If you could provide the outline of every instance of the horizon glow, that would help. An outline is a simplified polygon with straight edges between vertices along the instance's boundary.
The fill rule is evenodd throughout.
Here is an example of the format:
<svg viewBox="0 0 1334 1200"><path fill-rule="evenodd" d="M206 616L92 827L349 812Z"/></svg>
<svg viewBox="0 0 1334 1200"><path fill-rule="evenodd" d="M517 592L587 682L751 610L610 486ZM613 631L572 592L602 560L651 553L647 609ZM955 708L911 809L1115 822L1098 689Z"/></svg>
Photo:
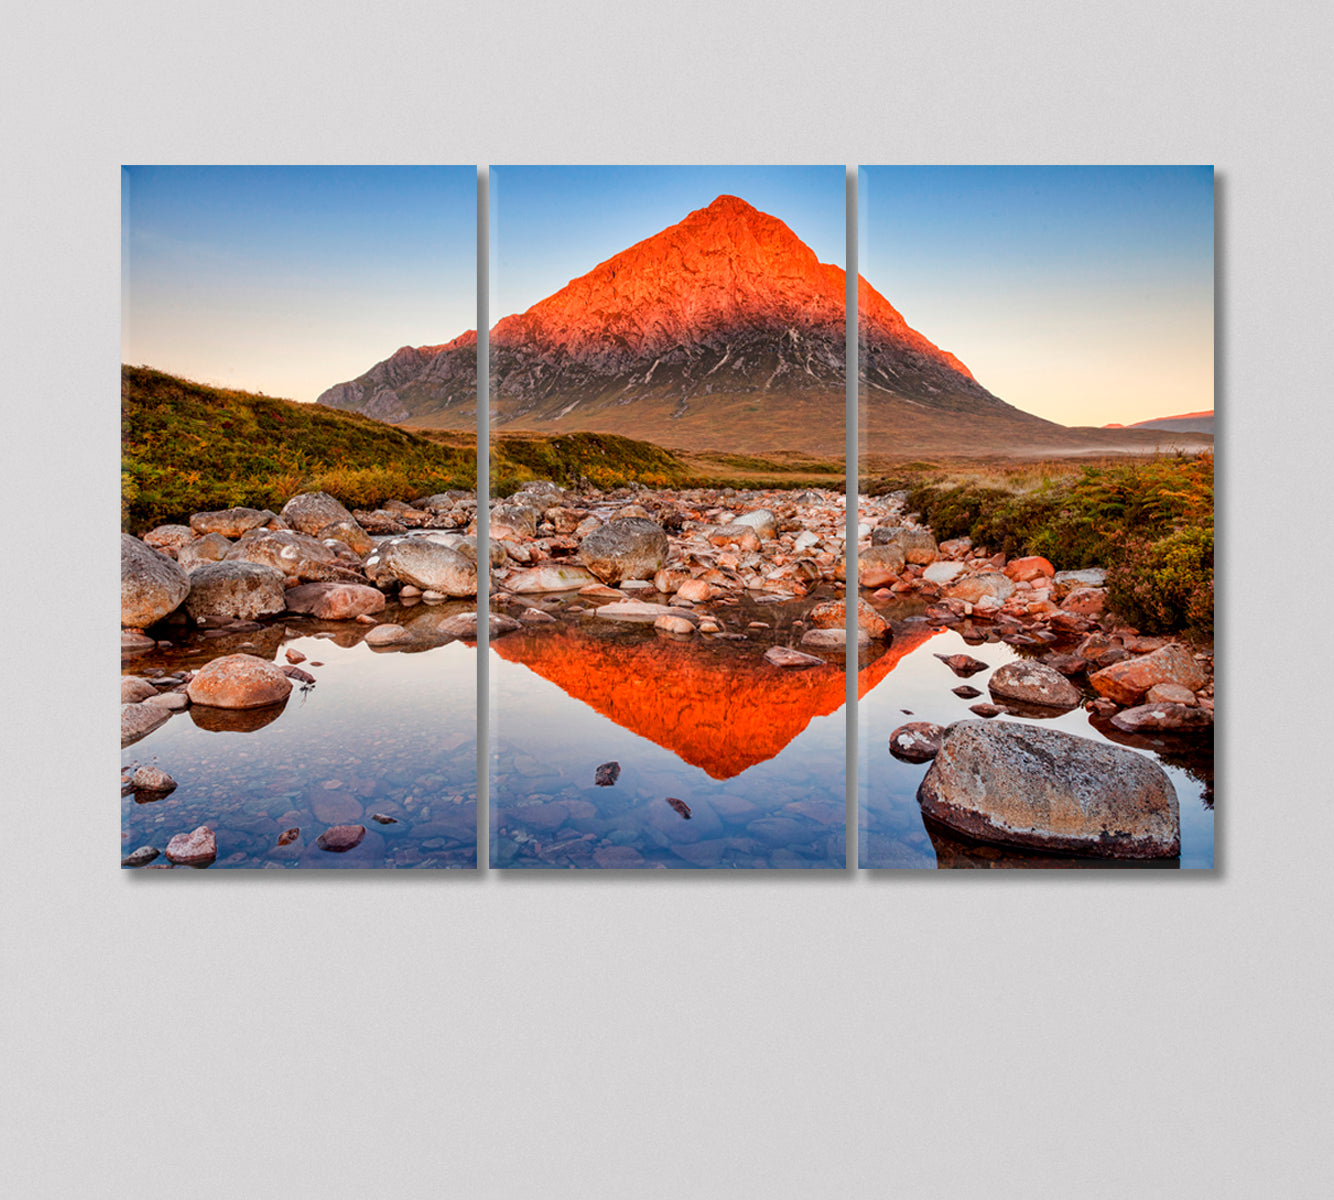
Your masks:
<svg viewBox="0 0 1334 1200"><path fill-rule="evenodd" d="M128 166L122 168L122 362L157 368L198 382L310 402L332 385L355 378L405 345L439 345L476 326L476 168L471 166L337 167Z"/></svg>
<svg viewBox="0 0 1334 1200"><path fill-rule="evenodd" d="M917 331L961 359L985 388L1019 409L1068 425L1123 424L1214 408L1214 215L1212 167L860 167L858 192L860 273Z"/></svg>

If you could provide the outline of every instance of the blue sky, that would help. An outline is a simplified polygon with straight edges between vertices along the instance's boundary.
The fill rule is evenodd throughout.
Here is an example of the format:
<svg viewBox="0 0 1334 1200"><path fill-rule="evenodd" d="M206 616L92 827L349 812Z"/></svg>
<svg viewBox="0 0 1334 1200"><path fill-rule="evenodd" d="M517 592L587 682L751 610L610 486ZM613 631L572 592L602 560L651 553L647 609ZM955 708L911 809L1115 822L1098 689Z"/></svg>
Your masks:
<svg viewBox="0 0 1334 1200"><path fill-rule="evenodd" d="M988 390L1023 409L1066 424L1123 423L1213 407L1213 172L1209 167L864 167L859 172L859 272L920 332L964 361Z"/></svg>
<svg viewBox="0 0 1334 1200"><path fill-rule="evenodd" d="M523 311L612 256L678 222L726 192L785 222L823 261L844 265L846 245L846 175L844 166L656 167L542 167L492 166L490 170L490 321Z"/></svg>
<svg viewBox="0 0 1334 1200"><path fill-rule="evenodd" d="M205 382L311 402L330 385L353 378L403 345L438 344L476 326L476 167L131 167L122 170L122 358Z"/></svg>

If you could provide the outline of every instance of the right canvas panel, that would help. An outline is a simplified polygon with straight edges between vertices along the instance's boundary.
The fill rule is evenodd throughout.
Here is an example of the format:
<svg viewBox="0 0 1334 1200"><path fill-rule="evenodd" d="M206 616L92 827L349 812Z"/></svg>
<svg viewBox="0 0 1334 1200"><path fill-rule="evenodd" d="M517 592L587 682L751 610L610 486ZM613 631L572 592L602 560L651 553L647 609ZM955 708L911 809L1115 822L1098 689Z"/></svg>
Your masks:
<svg viewBox="0 0 1334 1200"><path fill-rule="evenodd" d="M1214 181L1211 167L861 167L859 171L859 378L858 587L862 646L859 683L859 864L865 869L1214 867L1213 719Z"/></svg>

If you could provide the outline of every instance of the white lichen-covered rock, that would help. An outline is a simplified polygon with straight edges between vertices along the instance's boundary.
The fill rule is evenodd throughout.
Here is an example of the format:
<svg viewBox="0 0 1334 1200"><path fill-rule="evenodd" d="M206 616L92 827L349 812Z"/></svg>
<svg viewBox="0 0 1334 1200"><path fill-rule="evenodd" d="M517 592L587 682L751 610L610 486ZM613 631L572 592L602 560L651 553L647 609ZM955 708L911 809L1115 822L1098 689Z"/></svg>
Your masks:
<svg viewBox="0 0 1334 1200"><path fill-rule="evenodd" d="M1051 729L1020 723L969 720L950 726L917 794L924 816L977 841L1108 858L1171 858L1180 854L1180 821L1177 797L1170 779L1157 764L1136 752Z"/></svg>
<svg viewBox="0 0 1334 1200"><path fill-rule="evenodd" d="M286 606L284 595L285 576L282 572L269 566L246 561L220 561L206 563L195 568L190 575L190 590L186 600L186 609L195 620L210 617L250 620L283 612Z"/></svg>

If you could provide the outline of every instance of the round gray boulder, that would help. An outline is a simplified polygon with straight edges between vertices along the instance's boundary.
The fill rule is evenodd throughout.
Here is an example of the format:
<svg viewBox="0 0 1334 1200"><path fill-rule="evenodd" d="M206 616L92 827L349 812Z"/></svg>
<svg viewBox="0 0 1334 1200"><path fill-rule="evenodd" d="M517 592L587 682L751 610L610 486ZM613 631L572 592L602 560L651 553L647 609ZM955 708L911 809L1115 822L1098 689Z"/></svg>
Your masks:
<svg viewBox="0 0 1334 1200"><path fill-rule="evenodd" d="M354 520L352 513L333 497L323 492L302 493L291 498L284 506L279 515L293 530L313 536L329 525Z"/></svg>
<svg viewBox="0 0 1334 1200"><path fill-rule="evenodd" d="M123 532L121 546L122 628L144 628L152 625L174 611L186 597L190 588L188 577L178 564L134 537Z"/></svg>
<svg viewBox="0 0 1334 1200"><path fill-rule="evenodd" d="M611 521L590 533L581 544L578 557L590 571L605 583L611 585L628 580L651 580L657 572L665 566L668 550L668 536L661 526L645 518L631 517Z"/></svg>
<svg viewBox="0 0 1334 1200"><path fill-rule="evenodd" d="M457 597L475 596L477 591L477 564L463 553L425 537L405 537L381 544L365 561L365 569L368 577L378 585L393 580L442 595Z"/></svg>
<svg viewBox="0 0 1334 1200"><path fill-rule="evenodd" d="M1081 698L1079 691L1067 678L1051 666L1024 659L1018 659L1002 666L994 672L988 683L993 699L1010 700L1052 709L1067 710L1078 706Z"/></svg>
<svg viewBox="0 0 1334 1200"><path fill-rule="evenodd" d="M1177 796L1169 778L1157 764L1136 752L1047 728L1018 723L969 720L948 727L939 752L919 787L918 796L923 815L976 841L1108 858L1171 858L1180 854L1180 822Z"/></svg>
<svg viewBox="0 0 1334 1200"><path fill-rule="evenodd" d="M283 612L285 607L285 573L272 567L246 561L222 561L203 564L195 568L189 576L190 590L186 600L186 608L192 618L216 617L249 620Z"/></svg>

